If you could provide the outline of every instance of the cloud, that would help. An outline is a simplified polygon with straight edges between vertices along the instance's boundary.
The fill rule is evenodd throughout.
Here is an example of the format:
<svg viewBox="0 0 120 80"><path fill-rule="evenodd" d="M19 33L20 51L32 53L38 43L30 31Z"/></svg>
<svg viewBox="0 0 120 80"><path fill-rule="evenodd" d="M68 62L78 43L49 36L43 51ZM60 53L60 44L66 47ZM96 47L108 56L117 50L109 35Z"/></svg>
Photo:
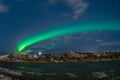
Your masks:
<svg viewBox="0 0 120 80"><path fill-rule="evenodd" d="M3 2L4 1L0 0L0 13L3 13L8 12L9 9L8 8Z"/></svg>
<svg viewBox="0 0 120 80"><path fill-rule="evenodd" d="M88 3L83 0L65 0L66 2L66 4L67 6L72 8L73 12L72 14L74 19L78 19L84 12L87 8L88 7Z"/></svg>
<svg viewBox="0 0 120 80"><path fill-rule="evenodd" d="M67 41L76 40L80 40L81 38L81 36L77 37L79 36L69 35L65 35L67 36L57 37L50 40L53 41Z"/></svg>
<svg viewBox="0 0 120 80"><path fill-rule="evenodd" d="M73 19L78 19L82 14L83 16L83 14L88 7L88 4L90 3L83 1L85 0L48 0L48 4L52 5L57 3L60 2L64 3L67 7L72 9L72 13L66 13L61 16L72 16Z"/></svg>
<svg viewBox="0 0 120 80"><path fill-rule="evenodd" d="M102 42L104 40L100 39L97 39L96 42Z"/></svg>
<svg viewBox="0 0 120 80"><path fill-rule="evenodd" d="M89 41L90 40L91 42L91 39L96 41L97 42L102 42L103 40L96 37L102 34L101 32L82 32L82 33L71 35L67 35L60 37L53 38L52 40L55 41L68 40L82 40Z"/></svg>
<svg viewBox="0 0 120 80"><path fill-rule="evenodd" d="M103 46L107 46L116 45L120 45L120 42L107 42L100 44Z"/></svg>

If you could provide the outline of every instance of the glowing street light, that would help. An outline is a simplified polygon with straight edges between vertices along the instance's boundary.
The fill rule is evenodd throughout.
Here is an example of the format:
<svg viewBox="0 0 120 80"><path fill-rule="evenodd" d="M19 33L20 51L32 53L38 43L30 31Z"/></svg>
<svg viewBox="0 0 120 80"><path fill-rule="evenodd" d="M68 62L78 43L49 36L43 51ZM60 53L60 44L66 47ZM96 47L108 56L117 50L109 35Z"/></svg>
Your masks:
<svg viewBox="0 0 120 80"><path fill-rule="evenodd" d="M40 55L43 53L41 52L37 53Z"/></svg>

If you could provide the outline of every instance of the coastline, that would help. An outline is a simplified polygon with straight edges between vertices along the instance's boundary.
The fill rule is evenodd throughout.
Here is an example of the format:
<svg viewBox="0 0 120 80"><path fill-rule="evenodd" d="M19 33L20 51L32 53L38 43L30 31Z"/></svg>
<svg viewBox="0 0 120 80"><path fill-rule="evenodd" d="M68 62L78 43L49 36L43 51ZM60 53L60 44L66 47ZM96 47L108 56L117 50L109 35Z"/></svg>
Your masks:
<svg viewBox="0 0 120 80"><path fill-rule="evenodd" d="M106 61L104 62L109 61L120 61L120 59L107 59L103 60L91 60L79 61L73 62L75 61L67 62L33 62L21 61L20 62L16 61L12 61L0 60L0 61L4 62L8 62L21 63L30 63L43 64L54 64L67 63L75 63L88 62L102 62Z"/></svg>
<svg viewBox="0 0 120 80"><path fill-rule="evenodd" d="M0 59L1 61L14 62L30 63L39 63L43 64L56 63L71 63L86 62L96 62L107 61L120 60L120 52L106 52L94 53L90 53L74 52L69 52L71 53L67 52L69 53L54 54L50 53L52 54L48 53L50 54L39 54L41 55L37 54L12 54L0 56Z"/></svg>

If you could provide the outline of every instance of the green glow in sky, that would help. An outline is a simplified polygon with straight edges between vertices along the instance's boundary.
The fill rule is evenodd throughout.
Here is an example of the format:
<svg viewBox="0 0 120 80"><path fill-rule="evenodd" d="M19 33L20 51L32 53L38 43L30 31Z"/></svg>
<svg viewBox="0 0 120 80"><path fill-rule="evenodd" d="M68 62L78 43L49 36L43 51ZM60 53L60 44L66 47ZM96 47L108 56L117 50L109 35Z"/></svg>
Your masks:
<svg viewBox="0 0 120 80"><path fill-rule="evenodd" d="M16 47L16 51L19 52L23 51L26 47L30 46L38 42L39 42L50 39L56 37L70 34L74 34L83 32L87 32L100 31L120 31L120 23L117 21L112 21L108 20L110 21L102 20L104 21L93 21L81 22L68 25L60 26L57 28L49 30L43 31L42 33L38 34L35 35L28 38L26 38L19 42Z"/></svg>

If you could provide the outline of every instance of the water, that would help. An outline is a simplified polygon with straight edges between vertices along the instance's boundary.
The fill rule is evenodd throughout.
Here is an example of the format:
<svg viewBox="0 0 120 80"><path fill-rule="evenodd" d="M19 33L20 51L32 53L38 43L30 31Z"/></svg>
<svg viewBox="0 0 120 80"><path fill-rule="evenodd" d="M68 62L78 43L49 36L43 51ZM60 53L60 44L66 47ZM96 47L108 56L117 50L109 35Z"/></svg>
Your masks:
<svg viewBox="0 0 120 80"><path fill-rule="evenodd" d="M1 62L0 60L0 67L10 68L10 69L23 71L27 72L27 71L31 72L44 73L69 73L67 72L72 73L87 73L92 72L105 71L116 70L120 70L120 61L116 61L118 60L114 61L110 61L94 62L87 62L71 63L53 63L47 64L31 63L25 63L9 62Z"/></svg>

